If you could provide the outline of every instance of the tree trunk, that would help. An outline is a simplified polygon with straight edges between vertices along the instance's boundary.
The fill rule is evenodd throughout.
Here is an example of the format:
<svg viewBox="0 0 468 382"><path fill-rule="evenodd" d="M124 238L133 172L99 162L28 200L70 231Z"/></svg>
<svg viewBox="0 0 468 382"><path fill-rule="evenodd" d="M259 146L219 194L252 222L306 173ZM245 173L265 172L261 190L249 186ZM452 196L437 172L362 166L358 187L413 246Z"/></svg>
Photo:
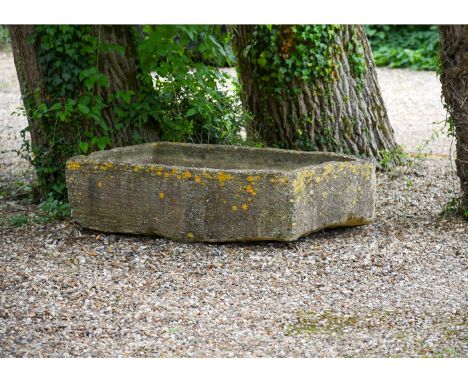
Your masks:
<svg viewBox="0 0 468 382"><path fill-rule="evenodd" d="M456 142L456 162L457 172L461 182L461 186L463 194L462 199L462 205L465 210L468 210L468 26L464 25L448 25L440 27L441 37L441 60L442 72L440 77L442 85L442 93L455 129Z"/></svg>
<svg viewBox="0 0 468 382"><path fill-rule="evenodd" d="M99 45L104 46L118 45L124 48L122 52L111 49L104 49L99 52L98 68L101 73L108 77L109 87L96 86L96 93L100 94L107 101L111 95L119 91L133 90L137 95L142 85L138 78L140 72L137 63L137 54L131 26L117 25L96 25L91 27L91 33L98 39ZM44 91L40 88L42 74L37 55L37 42L30 41L35 29L34 25L8 25L10 35L15 64L20 84L21 91L24 98L28 93L28 88L32 93L39 89L39 97L35 97L35 106L42 102L47 103ZM133 132L137 129L145 142L159 140L159 135L155 123L149 123L144 126L132 126L124 131L113 145L118 146L124 146L132 143ZM45 143L40 137L41 133L37 122L31 118L31 110L26 109L29 124L31 128L31 137L32 143L41 145ZM103 113L108 126L114 127L117 119L111 108L106 108ZM80 89L76 89L77 96Z"/></svg>
<svg viewBox="0 0 468 382"><path fill-rule="evenodd" d="M79 153L77 149L82 141L91 142L84 151L98 148L99 144L93 143L92 138L105 136L109 137L111 147L134 144L135 132L143 142L159 140L159 131L157 123L150 118L143 124L130 124L128 120L119 121L115 97L118 92L133 91L135 95L131 101L132 105L140 94L149 94L153 91L151 79L142 82L143 77L138 65L133 27L112 25L100 26L73 26L68 31L69 35L59 26L54 30L48 30L49 35L45 45L41 42L46 32L37 26L27 25L9 25L9 30L15 63L29 125L31 162L35 166L42 194L53 192L57 198L66 198L64 167L68 158ZM68 100L78 100L86 91L80 76L83 70L95 67L107 78L108 86L93 85L90 98L97 99L101 96L103 104L99 112L105 124L80 111L75 108L71 118L60 120L56 115L33 118L34 113L40 109L39 105L44 104L50 109L56 104L64 108ZM92 44L92 35L97 39L97 44ZM52 44L49 36L53 31Z"/></svg>
<svg viewBox="0 0 468 382"><path fill-rule="evenodd" d="M137 95L143 85L137 76L142 74L137 64L137 53L135 43L135 36L131 26L121 25L93 25L91 33L98 39L99 45L117 45L125 48L123 53L119 52L114 49L104 49L99 52L98 63L98 68L101 73L107 76L109 80L109 86L105 87L97 86L97 91L105 100L110 98L111 95L120 91L133 90ZM122 131L118 139L114 144L116 146L123 146L131 144L133 140L133 134L136 130L140 134L144 142L159 141L159 135L155 121L151 121L143 126L132 126ZM104 112L104 117L108 126L115 126L118 117L109 109Z"/></svg>
<svg viewBox="0 0 468 382"><path fill-rule="evenodd" d="M45 101L45 95L40 86L42 75L36 52L36 46L28 41L34 32L34 25L8 25L14 60L22 95L24 100L30 92L38 89L39 93L33 99L33 104L36 108L40 103ZM47 143L45 137L41 136L41 131L39 121L32 119L32 111L29 107L25 107L29 126L32 146L42 146Z"/></svg>
<svg viewBox="0 0 468 382"><path fill-rule="evenodd" d="M397 147L381 94L370 48L362 26L342 26L335 32L334 43L337 48L334 54L335 68L328 78L313 78L308 81L297 78L278 92L272 92L272 87L264 86L258 73L260 61L248 53L256 37L256 26L241 25L236 27L235 45L240 77L242 101L245 109L253 115L252 123L247 127L247 136L271 146L296 149L331 151L360 155L381 160L383 151L395 152ZM290 25L279 26L277 45L278 56L287 59L293 55L298 43ZM360 55L364 71L360 77L356 75L346 47L353 45L362 45ZM263 63L263 70L272 63ZM293 93L287 87L297 89Z"/></svg>

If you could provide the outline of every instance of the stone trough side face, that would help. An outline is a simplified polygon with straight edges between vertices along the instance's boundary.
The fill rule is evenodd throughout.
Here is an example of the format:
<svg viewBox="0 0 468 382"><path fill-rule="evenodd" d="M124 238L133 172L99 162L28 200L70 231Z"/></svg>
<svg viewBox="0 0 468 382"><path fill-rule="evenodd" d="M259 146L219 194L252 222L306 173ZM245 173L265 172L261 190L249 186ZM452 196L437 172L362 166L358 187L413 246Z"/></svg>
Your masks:
<svg viewBox="0 0 468 382"><path fill-rule="evenodd" d="M213 241L290 240L292 228L292 205L288 203L290 190L286 185L288 180L284 172L264 171L201 169L160 165L121 163L95 160L80 155L67 162L67 182L70 202L73 208L73 218L83 226L100 231L159 235L183 241Z"/></svg>
<svg viewBox="0 0 468 382"><path fill-rule="evenodd" d="M376 181L375 174L375 167L372 163L359 160L347 162L329 162L316 166L310 166L302 169L297 172L292 184L292 191L294 203L293 222L293 236L298 237L326 228L364 225L372 222L374 218Z"/></svg>
<svg viewBox="0 0 468 382"><path fill-rule="evenodd" d="M81 225L98 231L158 235L182 241L204 241L213 242L267 240L289 241L326 227L365 224L373 220L375 181L374 167L366 162L347 158L347 162L326 162L319 165L290 168L280 164L293 154L300 163L299 153L282 150L260 149L277 156L272 163L280 162L277 170L271 163L263 168L258 163L258 149L229 147L224 146L154 143L111 150L90 155L71 158L67 163L66 175L70 202L74 219ZM207 164L225 163L219 168L202 167L205 153L220 153L221 156ZM250 168L233 162L241 160L253 156L255 164ZM192 148L198 149L202 159L192 163L188 158L193 158ZM166 150L166 154L158 154L158 148ZM229 158L235 158L232 163L233 168L229 168ZM169 156L171 160L163 160L164 155Z"/></svg>

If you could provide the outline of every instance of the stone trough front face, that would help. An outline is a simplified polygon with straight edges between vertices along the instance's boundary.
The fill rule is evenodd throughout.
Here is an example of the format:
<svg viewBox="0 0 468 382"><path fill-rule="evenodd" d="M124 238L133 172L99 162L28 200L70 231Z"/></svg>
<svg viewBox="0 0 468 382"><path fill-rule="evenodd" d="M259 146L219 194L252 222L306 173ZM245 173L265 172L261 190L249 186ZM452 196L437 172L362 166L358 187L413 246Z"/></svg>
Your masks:
<svg viewBox="0 0 468 382"><path fill-rule="evenodd" d="M68 193L74 219L84 227L105 232L158 235L181 241L198 241L215 242L267 240L290 241L325 228L366 224L373 221L375 192L375 168L372 163L349 156L328 153L302 152L274 149L260 149L234 146L202 145L159 142L96 152L90 155L73 157L67 162L66 173Z"/></svg>

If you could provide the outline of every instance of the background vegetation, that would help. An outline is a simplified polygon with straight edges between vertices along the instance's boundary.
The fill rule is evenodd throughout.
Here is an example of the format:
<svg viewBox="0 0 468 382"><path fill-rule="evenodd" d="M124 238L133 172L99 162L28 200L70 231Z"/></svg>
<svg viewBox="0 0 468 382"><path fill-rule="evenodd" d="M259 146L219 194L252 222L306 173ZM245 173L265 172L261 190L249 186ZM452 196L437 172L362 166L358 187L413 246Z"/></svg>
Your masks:
<svg viewBox="0 0 468 382"><path fill-rule="evenodd" d="M5 49L9 47L10 45L10 40L8 30L5 26L0 25L0 49Z"/></svg>
<svg viewBox="0 0 468 382"><path fill-rule="evenodd" d="M123 53L127 47L102 43L92 32L91 27L82 25L37 25L30 42L36 45L36 53L43 77L39 89L30 89L24 98L24 104L42 137L38 145L25 138L23 153L35 166L40 194L52 199L66 200L65 176L64 172L65 158L121 145L120 138L128 131L134 131L132 139L122 144L137 144L142 142L142 136L138 133L148 124L157 131L161 140L200 143L232 144L239 142L239 131L246 117L240 106L240 100L236 92L228 91L228 81L235 81L216 67L226 65L233 66L233 56L226 41L230 38L226 30L223 34L218 26L194 25L174 25L131 27L137 52L140 89L116 91L104 97L99 89L110 88L111 79L99 71L98 62L100 53L105 52ZM111 124L106 117L109 113L116 116L116 122ZM45 94L39 104L37 94ZM29 125L24 132L33 132Z"/></svg>
<svg viewBox="0 0 468 382"><path fill-rule="evenodd" d="M108 87L108 79L96 69L97 54L101 50L118 50L123 47L99 45L87 26L45 25L36 27L35 41L39 43L38 56L45 73L45 81L42 85L48 96L48 101L34 107L33 119L40 121L47 136L47 147L30 147L30 142L25 140L24 153L31 161L37 170L40 192L48 200L66 200L66 192L63 174L64 158L111 147L116 136L129 125L144 124L152 119L160 132L160 138L164 140L198 143L241 144L256 144L240 140L240 128L245 125L250 117L241 110L238 82L217 68L236 65L236 60L232 48L232 33L228 26L184 25L143 26L135 28L139 65L145 81L152 81L151 90L140 94L130 92L118 92L108 99L103 99L95 90L96 86ZM437 68L439 41L437 26L369 25L365 28L373 50L375 62L378 66L405 67L421 70L433 70ZM119 124L108 127L102 113L110 107L119 118ZM0 25L0 49L9 48L10 42L7 28ZM67 125L67 134L57 134L56 124ZM284 68L278 68L279 78L290 73ZM140 143L142 138L136 132L133 143ZM228 84L234 84L234 91L227 92ZM314 26L321 34L325 26ZM60 151L47 149L51 146L60 147ZM320 62L327 62L325 53ZM305 30L312 26L299 26ZM81 126L88 126L85 132ZM296 68L291 61L291 69ZM327 50L333 47L324 45Z"/></svg>
<svg viewBox="0 0 468 382"><path fill-rule="evenodd" d="M388 66L394 68L409 68L417 70L437 70L438 66L439 42L439 36L438 27L434 25L367 25L365 29L372 48L374 59L377 66Z"/></svg>

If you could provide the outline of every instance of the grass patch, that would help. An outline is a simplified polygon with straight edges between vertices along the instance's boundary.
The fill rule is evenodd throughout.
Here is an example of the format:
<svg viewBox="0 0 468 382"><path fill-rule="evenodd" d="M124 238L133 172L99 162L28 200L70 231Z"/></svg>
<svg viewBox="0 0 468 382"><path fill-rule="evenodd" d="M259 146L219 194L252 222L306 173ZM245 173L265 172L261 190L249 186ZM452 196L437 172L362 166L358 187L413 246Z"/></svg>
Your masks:
<svg viewBox="0 0 468 382"><path fill-rule="evenodd" d="M287 334L291 335L296 334L334 333L341 332L348 327L355 327L358 323L358 318L354 316L344 315L340 315L336 313L328 311L326 311L319 314L313 312L309 312L299 315L296 324L292 325L287 328Z"/></svg>
<svg viewBox="0 0 468 382"><path fill-rule="evenodd" d="M0 189L0 201L10 201L10 203L1 204L0 227L13 227L17 228L29 224L45 224L57 220L62 220L71 217L71 209L69 203L55 199L50 196L38 204L33 185L27 183L19 182L15 182L6 189ZM19 210L23 211L26 209L29 211L13 214ZM26 207L18 207L20 206L28 206Z"/></svg>
<svg viewBox="0 0 468 382"><path fill-rule="evenodd" d="M440 214L441 217L460 216L466 220L468 221L468 209L465 209L462 204L462 200L461 196L457 196L450 199L443 208Z"/></svg>
<svg viewBox="0 0 468 382"><path fill-rule="evenodd" d="M14 216L9 219L9 225L15 227L20 227L24 225L29 222L29 219L28 215L24 214L19 214Z"/></svg>
<svg viewBox="0 0 468 382"><path fill-rule="evenodd" d="M381 158L379 162L379 166L381 170L385 171L389 171L393 169L398 166L408 163L408 154L404 150L402 146L398 145L395 149L389 150L383 150L379 151Z"/></svg>

